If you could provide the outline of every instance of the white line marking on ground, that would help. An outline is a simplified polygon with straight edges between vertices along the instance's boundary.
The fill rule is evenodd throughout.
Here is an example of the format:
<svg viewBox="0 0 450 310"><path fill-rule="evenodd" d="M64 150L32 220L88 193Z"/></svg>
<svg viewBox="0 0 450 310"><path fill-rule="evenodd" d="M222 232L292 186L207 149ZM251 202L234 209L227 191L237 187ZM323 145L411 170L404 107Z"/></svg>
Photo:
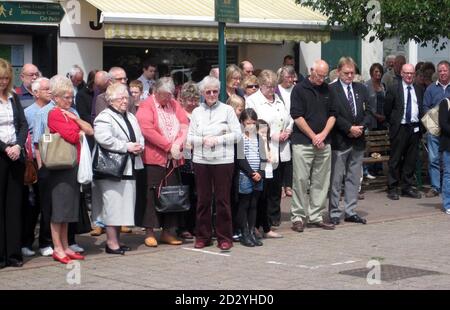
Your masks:
<svg viewBox="0 0 450 310"><path fill-rule="evenodd" d="M333 266L337 266L347 264L352 264L357 262L361 260L352 261L354 260L348 260L350 261L332 263L327 265L308 266L304 265L296 265L290 264L274 261L269 261L265 262L268 264L277 265L288 266L306 269L313 270L315 270L321 268Z"/></svg>
<svg viewBox="0 0 450 310"><path fill-rule="evenodd" d="M199 249L187 248L182 248L182 249L191 251L200 252L207 254L222 256L230 257L231 256L230 254L218 253L210 251L203 250Z"/></svg>

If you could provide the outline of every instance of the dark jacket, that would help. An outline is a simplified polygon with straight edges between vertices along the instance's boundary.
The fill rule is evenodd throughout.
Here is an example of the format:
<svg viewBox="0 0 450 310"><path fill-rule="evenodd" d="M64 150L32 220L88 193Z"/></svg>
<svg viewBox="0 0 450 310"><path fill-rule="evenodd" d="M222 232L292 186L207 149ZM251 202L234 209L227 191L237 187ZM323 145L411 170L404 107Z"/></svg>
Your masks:
<svg viewBox="0 0 450 310"><path fill-rule="evenodd" d="M12 107L15 130L16 136L16 142L24 151L24 147L26 140L28 132L28 126L26 118L24 114L24 110L20 102L19 98L17 94L13 93ZM0 151L3 153L8 146L0 140ZM23 153L22 151L21 159L24 159Z"/></svg>
<svg viewBox="0 0 450 310"><path fill-rule="evenodd" d="M441 129L440 142L440 151L443 151L450 152L450 116L448 103L447 99L445 99L440 102L439 107L439 125Z"/></svg>
<svg viewBox="0 0 450 310"><path fill-rule="evenodd" d="M291 104L290 113L295 122L298 117L303 117L313 132L317 134L323 131L329 118L336 116L336 110L328 84L324 83L320 86L317 87L312 85L308 77L301 82L296 84L293 89L291 95ZM294 125L290 143L295 144L312 145L312 141L307 135L303 133L297 125ZM330 135L328 135L324 142L328 145L331 140Z"/></svg>
<svg viewBox="0 0 450 310"><path fill-rule="evenodd" d="M369 112L369 99L367 87L360 83L352 83L352 85L356 107L356 118L353 114L350 108L347 97L339 79L338 81L329 85L334 100L336 111L336 123L331 133L332 139L332 149L342 151L350 148L351 147L358 150L364 150L365 146L365 139L364 134L357 138L352 138L348 136L351 126L364 126L364 129L368 128L372 121L372 117Z"/></svg>
<svg viewBox="0 0 450 310"><path fill-rule="evenodd" d="M243 139L240 140L240 142L234 145L235 153L234 151L235 157L232 190L232 202L237 203L239 199L239 175L241 171L250 178L251 178L254 172L258 172L264 180L265 176L265 171L267 160L267 156L264 146L260 143L263 141L262 137L258 134L258 142L259 150L261 161L259 170L255 171L250 167L250 165L245 157L244 150L244 146Z"/></svg>
<svg viewBox="0 0 450 310"><path fill-rule="evenodd" d="M76 109L79 114L81 119L87 122L92 125L93 124L93 120L91 115L92 107L92 103L94 95L94 91L86 87L79 90L76 95Z"/></svg>
<svg viewBox="0 0 450 310"><path fill-rule="evenodd" d="M384 108L384 112L386 117L386 120L389 125L389 133L390 139L394 139L399 130L404 113L405 106L405 102L403 88L403 83L399 82L400 83L396 83L391 87L387 89L387 90ZM419 112L419 121L420 133L426 132L423 126L420 121L423 115L423 88L414 84L414 88L417 99L417 101Z"/></svg>

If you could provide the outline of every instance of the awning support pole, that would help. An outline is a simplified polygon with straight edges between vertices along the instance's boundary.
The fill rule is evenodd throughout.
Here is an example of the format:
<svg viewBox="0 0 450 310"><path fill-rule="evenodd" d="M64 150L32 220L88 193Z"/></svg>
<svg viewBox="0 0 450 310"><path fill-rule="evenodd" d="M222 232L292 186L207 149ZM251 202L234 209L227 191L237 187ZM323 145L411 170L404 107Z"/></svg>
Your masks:
<svg viewBox="0 0 450 310"><path fill-rule="evenodd" d="M219 33L218 38L219 44L218 48L219 52L219 73L221 85L220 93L220 97L219 98L221 102L225 102L226 94L226 62L227 58L226 51L226 38L225 33L226 23L222 22L219 22L219 29L218 27Z"/></svg>

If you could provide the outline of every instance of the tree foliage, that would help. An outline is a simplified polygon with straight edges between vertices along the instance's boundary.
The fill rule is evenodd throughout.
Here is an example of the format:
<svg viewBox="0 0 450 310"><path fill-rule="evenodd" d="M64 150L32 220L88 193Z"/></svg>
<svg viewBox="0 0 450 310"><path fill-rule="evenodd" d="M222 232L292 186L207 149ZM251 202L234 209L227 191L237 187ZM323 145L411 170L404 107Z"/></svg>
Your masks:
<svg viewBox="0 0 450 310"><path fill-rule="evenodd" d="M440 38L448 38L450 33L450 0L295 0L296 3L313 9L328 17L328 27L341 26L343 29L365 37L373 30L374 35L369 38L371 43L375 38L382 39L398 36L401 43L405 43L410 39L424 46L431 43L435 49L444 48L446 44L439 44ZM382 14L376 15L377 11Z"/></svg>

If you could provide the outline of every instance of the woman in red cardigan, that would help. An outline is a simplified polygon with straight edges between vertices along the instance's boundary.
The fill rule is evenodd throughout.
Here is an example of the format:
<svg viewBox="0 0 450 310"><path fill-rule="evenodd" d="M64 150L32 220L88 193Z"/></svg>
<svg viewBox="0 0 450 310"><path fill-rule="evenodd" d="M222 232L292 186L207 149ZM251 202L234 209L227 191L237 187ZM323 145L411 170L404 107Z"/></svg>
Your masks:
<svg viewBox="0 0 450 310"><path fill-rule="evenodd" d="M80 194L79 189L80 185L77 182L77 175L78 165L73 168L58 170L49 170L49 186L52 210L51 215L51 229L52 239L54 246L53 259L65 264L69 263L73 259L85 259L82 255L71 250L68 244L68 223L73 222L78 222L79 212L79 204ZM64 140L76 146L77 150L78 162L80 157L80 135L84 134L92 136L94 132L90 124L80 119L75 110L71 108L73 97L73 87L70 79L62 76L57 76L52 78L51 83L51 91L56 107L49 112L48 117L48 126L51 133L59 133Z"/></svg>
<svg viewBox="0 0 450 310"><path fill-rule="evenodd" d="M146 99L140 106L136 116L145 140L145 146L143 159L147 176L147 205L141 209L137 204L136 209L136 225L146 228L146 235L145 244L150 247L156 247L158 243L155 237L154 228L158 228L162 227L162 232L160 238L161 242L173 245L179 245L183 242L176 238L171 230L177 227L179 223L178 214L172 213L161 214L156 211L154 206L155 196L155 190L172 167L176 170L169 176L167 185L174 185L180 183L177 179L178 171L178 167L184 163L181 152L186 139L188 127L188 120L185 112L181 106L173 97L175 88L172 78L165 77L158 80L153 87L153 94ZM169 169L166 168L169 163Z"/></svg>

